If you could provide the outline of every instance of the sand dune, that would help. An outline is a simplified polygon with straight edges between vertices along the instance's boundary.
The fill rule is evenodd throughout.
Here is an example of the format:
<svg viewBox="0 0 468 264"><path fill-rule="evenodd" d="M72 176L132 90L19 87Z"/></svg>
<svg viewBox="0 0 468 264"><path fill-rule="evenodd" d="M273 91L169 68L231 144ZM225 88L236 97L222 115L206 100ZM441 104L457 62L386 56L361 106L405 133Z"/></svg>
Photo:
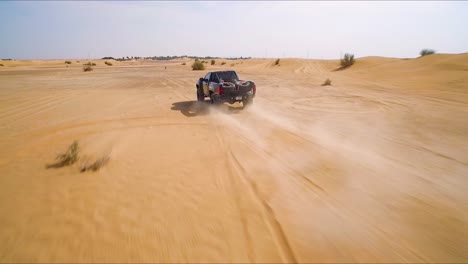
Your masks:
<svg viewBox="0 0 468 264"><path fill-rule="evenodd" d="M161 62L112 62L114 66L106 66L103 60L88 60L98 63L94 71L85 73L80 69L87 60L65 65L64 60L42 61L4 61L0 71L0 235L0 262L361 262L468 262L468 53L455 55L437 54L415 59L400 59L376 57L358 58L356 64L346 70L334 71L340 65L337 60L280 59L280 66L274 66L274 59L220 60L205 71L191 71L190 64L180 65L184 60ZM196 102L195 81L210 69L236 69L242 78L257 81L258 94L252 107L242 109L241 105L222 105L218 107ZM51 162L75 140L79 141L81 159L71 167L45 169ZM109 162L98 171L79 173L82 163L109 156ZM332 86L320 86L326 78L332 79Z"/></svg>

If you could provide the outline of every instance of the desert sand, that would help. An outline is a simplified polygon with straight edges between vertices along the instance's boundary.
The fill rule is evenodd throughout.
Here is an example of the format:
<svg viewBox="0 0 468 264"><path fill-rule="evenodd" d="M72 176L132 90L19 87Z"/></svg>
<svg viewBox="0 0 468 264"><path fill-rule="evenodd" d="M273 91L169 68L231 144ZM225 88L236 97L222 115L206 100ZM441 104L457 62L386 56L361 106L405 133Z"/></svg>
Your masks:
<svg viewBox="0 0 468 264"><path fill-rule="evenodd" d="M403 262L468 262L468 53L462 54L438 54L412 59L373 57L358 58L354 66L341 71L333 71L340 65L337 60L281 59L279 66L273 66L275 59L224 60L226 65L209 65L205 71L191 71L189 60L164 61L112 62L114 66L106 66L103 60L90 60L98 64L92 72L82 72L82 66L87 60L73 60L69 66L63 60L41 61L1 61L0 72L0 262ZM241 78L257 82L257 95L253 105L244 109L241 104L213 106L196 102L195 82L209 70L235 69ZM79 159L74 165L58 168L45 168L75 140L79 141ZM79 172L83 162L109 156L109 162L97 171ZM332 80L332 86L320 86L328 77Z"/></svg>

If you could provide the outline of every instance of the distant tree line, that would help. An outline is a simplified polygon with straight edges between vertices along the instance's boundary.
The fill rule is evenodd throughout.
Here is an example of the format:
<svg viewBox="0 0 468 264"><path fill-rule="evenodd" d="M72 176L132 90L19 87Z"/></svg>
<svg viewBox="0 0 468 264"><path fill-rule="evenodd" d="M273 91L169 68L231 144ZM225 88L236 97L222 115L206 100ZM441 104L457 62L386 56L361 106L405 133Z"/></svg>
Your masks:
<svg viewBox="0 0 468 264"><path fill-rule="evenodd" d="M195 59L202 59L206 60L217 59L223 59L220 57L213 57L209 56L205 57L197 56L191 56L184 55L180 56L157 56L149 57L129 56L119 58L109 57L104 57L101 59L110 60L124 61L135 60L143 59L152 60L169 60L186 58ZM244 57L240 56L242 57L238 57L224 58L225 59L231 60L246 59L251 59L251 57Z"/></svg>

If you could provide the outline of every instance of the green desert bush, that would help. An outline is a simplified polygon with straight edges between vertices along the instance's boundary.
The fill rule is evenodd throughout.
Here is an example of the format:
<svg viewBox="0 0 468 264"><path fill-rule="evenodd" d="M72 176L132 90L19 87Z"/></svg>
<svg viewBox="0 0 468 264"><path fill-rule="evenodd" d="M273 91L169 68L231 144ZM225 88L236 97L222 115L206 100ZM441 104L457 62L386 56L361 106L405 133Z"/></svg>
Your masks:
<svg viewBox="0 0 468 264"><path fill-rule="evenodd" d="M65 64L71 64L73 62L69 61L65 61Z"/></svg>
<svg viewBox="0 0 468 264"><path fill-rule="evenodd" d="M431 49L423 49L422 51L421 49L420 56L422 57L428 55L435 54L435 51Z"/></svg>
<svg viewBox="0 0 468 264"><path fill-rule="evenodd" d="M321 85L324 86L331 85L331 80L327 78L323 84Z"/></svg>
<svg viewBox="0 0 468 264"><path fill-rule="evenodd" d="M107 61L104 63L109 66L112 66L112 63Z"/></svg>
<svg viewBox="0 0 468 264"><path fill-rule="evenodd" d="M355 61L354 56L354 54L346 53L343 58L344 59L341 59L340 63L342 67L347 67L353 65Z"/></svg>
<svg viewBox="0 0 468 264"><path fill-rule="evenodd" d="M192 70L205 70L205 66L202 62L198 61L195 61L192 65Z"/></svg>
<svg viewBox="0 0 468 264"><path fill-rule="evenodd" d="M275 61L274 65L279 65L280 59L279 58Z"/></svg>
<svg viewBox="0 0 468 264"><path fill-rule="evenodd" d="M211 60L211 65L215 65L216 61L215 60Z"/></svg>
<svg viewBox="0 0 468 264"><path fill-rule="evenodd" d="M53 164L46 165L47 168L57 168L71 165L75 163L78 159L79 152L79 148L78 141L74 141L68 148L66 152L62 154L59 154L56 158L57 162Z"/></svg>

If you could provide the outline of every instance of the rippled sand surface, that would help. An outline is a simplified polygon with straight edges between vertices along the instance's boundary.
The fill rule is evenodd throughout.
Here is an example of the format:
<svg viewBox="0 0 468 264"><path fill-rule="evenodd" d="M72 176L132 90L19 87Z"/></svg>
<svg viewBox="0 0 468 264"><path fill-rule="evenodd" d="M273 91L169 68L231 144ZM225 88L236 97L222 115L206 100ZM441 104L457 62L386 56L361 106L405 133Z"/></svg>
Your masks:
<svg viewBox="0 0 468 264"><path fill-rule="evenodd" d="M281 59L280 66L273 66L274 60L257 59L220 62L204 71L193 71L181 61L120 63L109 66L98 60L93 72L82 72L80 63L65 65L63 61L6 61L0 72L0 262L468 262L468 54L436 55L406 60L376 57L361 58L350 68L336 72L338 61ZM253 106L243 109L241 104L213 106L196 102L195 82L209 70L236 69L241 78L257 82L257 96ZM59 168L45 168L75 140L80 143L79 161L73 165ZM109 161L100 170L80 173L80 165L107 156ZM326 78L332 79L332 86L320 86Z"/></svg>

